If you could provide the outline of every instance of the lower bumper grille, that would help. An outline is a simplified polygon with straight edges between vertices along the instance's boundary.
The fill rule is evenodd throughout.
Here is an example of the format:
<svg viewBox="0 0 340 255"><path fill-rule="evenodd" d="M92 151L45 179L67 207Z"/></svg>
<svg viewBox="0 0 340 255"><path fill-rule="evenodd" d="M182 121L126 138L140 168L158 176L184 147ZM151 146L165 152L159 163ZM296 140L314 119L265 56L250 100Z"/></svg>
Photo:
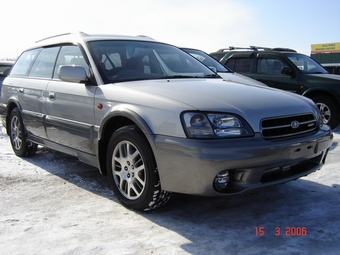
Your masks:
<svg viewBox="0 0 340 255"><path fill-rule="evenodd" d="M323 158L324 154L325 153L322 153L316 157L312 158L313 159L306 160L297 164L288 166L278 167L271 169L266 169L261 179L261 183L273 182L278 180L296 175L298 179L301 175L301 174L305 172L308 173L310 169L314 168L320 165L320 168L324 162Z"/></svg>

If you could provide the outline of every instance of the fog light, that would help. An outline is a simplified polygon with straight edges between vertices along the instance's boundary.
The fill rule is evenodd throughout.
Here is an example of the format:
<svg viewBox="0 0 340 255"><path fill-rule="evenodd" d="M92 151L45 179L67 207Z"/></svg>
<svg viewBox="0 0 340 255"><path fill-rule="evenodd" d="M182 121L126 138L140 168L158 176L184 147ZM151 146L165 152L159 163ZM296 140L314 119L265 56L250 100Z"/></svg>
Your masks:
<svg viewBox="0 0 340 255"><path fill-rule="evenodd" d="M217 174L214 180L214 187L216 191L221 192L225 192L228 187L228 185L230 182L230 176L229 171L225 170Z"/></svg>

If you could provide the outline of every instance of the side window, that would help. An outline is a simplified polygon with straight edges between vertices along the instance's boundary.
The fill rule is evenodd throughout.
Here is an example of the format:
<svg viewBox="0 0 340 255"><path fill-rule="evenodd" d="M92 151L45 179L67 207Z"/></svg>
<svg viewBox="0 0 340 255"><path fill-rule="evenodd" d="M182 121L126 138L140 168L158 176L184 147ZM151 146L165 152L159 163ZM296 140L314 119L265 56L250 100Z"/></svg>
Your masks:
<svg viewBox="0 0 340 255"><path fill-rule="evenodd" d="M59 49L59 47L53 47L51 48L44 48L40 53L31 69L30 74L29 72L29 77L47 78L51 79L54 67L55 62Z"/></svg>
<svg viewBox="0 0 340 255"><path fill-rule="evenodd" d="M278 58L268 57L259 57L257 60L257 73L262 74L281 74L281 70L283 66L287 66L287 64L285 62Z"/></svg>
<svg viewBox="0 0 340 255"><path fill-rule="evenodd" d="M26 51L22 53L16 63L13 67L11 72L11 76L26 76L28 73L33 62L41 50L42 49L35 49L27 51Z"/></svg>
<svg viewBox="0 0 340 255"><path fill-rule="evenodd" d="M251 58L235 58L234 68L233 71L243 73L250 73L251 63Z"/></svg>
<svg viewBox="0 0 340 255"><path fill-rule="evenodd" d="M61 48L56 64L55 71L53 77L55 79L59 79L58 74L58 70L61 65L78 65L84 67L86 72L88 73L89 68L78 46L72 45L66 45Z"/></svg>
<svg viewBox="0 0 340 255"><path fill-rule="evenodd" d="M228 69L229 67L229 69L234 71L234 69L235 59L233 58L229 58L231 59L228 59L227 63L225 65Z"/></svg>

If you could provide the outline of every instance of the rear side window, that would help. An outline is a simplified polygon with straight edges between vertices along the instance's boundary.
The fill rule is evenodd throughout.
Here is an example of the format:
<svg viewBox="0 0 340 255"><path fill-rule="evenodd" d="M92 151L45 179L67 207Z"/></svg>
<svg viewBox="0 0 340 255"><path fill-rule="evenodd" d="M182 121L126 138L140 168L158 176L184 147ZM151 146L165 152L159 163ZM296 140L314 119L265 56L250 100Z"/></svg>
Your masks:
<svg viewBox="0 0 340 255"><path fill-rule="evenodd" d="M27 76L28 73L33 62L41 50L42 49L33 49L35 50L30 50L23 53L21 55L14 66L11 72L11 75L16 76Z"/></svg>
<svg viewBox="0 0 340 255"><path fill-rule="evenodd" d="M31 69L30 74L29 72L29 77L43 78L47 78L51 79L54 67L55 62L59 49L59 47L54 47L50 48L45 48L41 51Z"/></svg>
<svg viewBox="0 0 340 255"><path fill-rule="evenodd" d="M236 72L246 73L250 73L251 65L251 58L236 58L228 60L226 66Z"/></svg>

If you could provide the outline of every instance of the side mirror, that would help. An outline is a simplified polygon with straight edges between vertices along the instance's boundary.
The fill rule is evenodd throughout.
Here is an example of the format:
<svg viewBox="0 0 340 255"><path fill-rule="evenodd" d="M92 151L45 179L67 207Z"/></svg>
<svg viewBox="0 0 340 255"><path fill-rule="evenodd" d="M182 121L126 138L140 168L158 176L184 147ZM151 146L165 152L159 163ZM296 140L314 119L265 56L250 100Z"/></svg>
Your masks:
<svg viewBox="0 0 340 255"><path fill-rule="evenodd" d="M294 77L295 77L295 74L293 70L288 66L283 66L281 69L281 73L287 75Z"/></svg>
<svg viewBox="0 0 340 255"><path fill-rule="evenodd" d="M61 65L58 70L58 76L61 80L69 82L73 82L78 83L86 82L88 79L85 69L83 67L79 66L71 65L73 66L67 65Z"/></svg>

